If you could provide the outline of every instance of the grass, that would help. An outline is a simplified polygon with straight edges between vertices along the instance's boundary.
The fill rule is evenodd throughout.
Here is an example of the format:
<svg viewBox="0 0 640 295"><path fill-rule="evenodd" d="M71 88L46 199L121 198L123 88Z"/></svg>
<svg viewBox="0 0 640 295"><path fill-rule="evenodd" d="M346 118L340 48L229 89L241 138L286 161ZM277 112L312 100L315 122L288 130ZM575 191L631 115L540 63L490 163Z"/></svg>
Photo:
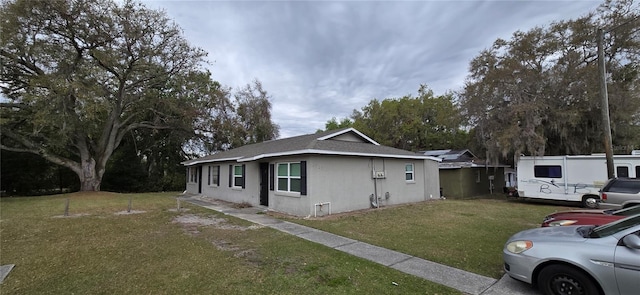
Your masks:
<svg viewBox="0 0 640 295"><path fill-rule="evenodd" d="M176 212L176 193L125 194L101 193L75 193L55 196L16 198L1 198L0 203L0 265L12 264L16 265L0 287L1 294L361 294L461 294L457 291L389 268L268 228L257 228L248 222L182 202L184 211ZM117 214L127 210L129 200L132 200L132 211L139 214ZM67 198L69 202L69 216L63 216ZM209 225L185 222L184 219L192 221L209 221Z"/></svg>
<svg viewBox="0 0 640 295"><path fill-rule="evenodd" d="M288 220L301 224L422 258L490 277L499 278L503 275L502 264L502 249L506 240L513 234L519 231L540 226L542 220L548 213L571 208L532 203L525 203L490 198L486 199L454 200L450 199L366 211L362 213L336 216L313 220L292 219Z"/></svg>

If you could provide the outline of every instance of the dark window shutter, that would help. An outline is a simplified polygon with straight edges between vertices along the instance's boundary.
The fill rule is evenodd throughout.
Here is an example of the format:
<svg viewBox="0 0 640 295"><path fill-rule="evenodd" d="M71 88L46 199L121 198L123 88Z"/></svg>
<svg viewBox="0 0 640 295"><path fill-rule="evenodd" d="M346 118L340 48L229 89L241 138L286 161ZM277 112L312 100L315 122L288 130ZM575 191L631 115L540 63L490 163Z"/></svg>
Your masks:
<svg viewBox="0 0 640 295"><path fill-rule="evenodd" d="M208 178L207 176L208 180L208 185L211 185L211 166L208 166Z"/></svg>
<svg viewBox="0 0 640 295"><path fill-rule="evenodd" d="M245 188L246 178L245 170L246 170L245 164L243 164L242 167L242 186L243 190Z"/></svg>
<svg viewBox="0 0 640 295"><path fill-rule="evenodd" d="M220 166L218 165L219 166L215 166L215 168L217 172L217 179L216 183L219 187L220 185Z"/></svg>
<svg viewBox="0 0 640 295"><path fill-rule="evenodd" d="M303 195L307 195L307 168L306 161L301 161L300 166L300 173L301 183L300 194Z"/></svg>
<svg viewBox="0 0 640 295"><path fill-rule="evenodd" d="M274 191L274 178L275 178L274 174L275 170L275 166L274 164L270 164L269 167L269 186L271 191Z"/></svg>
<svg viewBox="0 0 640 295"><path fill-rule="evenodd" d="M233 185L233 165L229 165L229 187L232 187Z"/></svg>

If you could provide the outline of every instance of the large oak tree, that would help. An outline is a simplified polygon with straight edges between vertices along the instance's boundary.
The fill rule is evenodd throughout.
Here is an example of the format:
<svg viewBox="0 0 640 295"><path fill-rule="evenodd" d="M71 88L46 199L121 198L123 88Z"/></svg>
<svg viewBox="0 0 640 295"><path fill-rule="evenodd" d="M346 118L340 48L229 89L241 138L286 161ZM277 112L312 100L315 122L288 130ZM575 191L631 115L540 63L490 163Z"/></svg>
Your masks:
<svg viewBox="0 0 640 295"><path fill-rule="evenodd" d="M545 27L537 27L526 32L518 31L508 40L497 39L491 48L486 49L471 61L469 77L461 97L463 109L470 119L470 125L474 127L473 133L486 150L490 158L495 160L520 154L537 155L587 154L604 151L600 93L597 61L597 36L598 28L609 30L605 37L605 53L611 122L614 144L617 153L627 153L640 143L640 25L638 4L628 0L606 1L597 12L576 19L557 22Z"/></svg>
<svg viewBox="0 0 640 295"><path fill-rule="evenodd" d="M2 149L37 154L52 162L69 168L79 176L82 191L99 190L107 161L126 135L139 130L192 129L207 109L206 101L211 99L210 87L191 87L199 80L208 80L208 74L200 69L205 54L202 50L192 47L182 35L180 28L162 12L151 10L133 1L115 2L108 0L18 0L2 2L0 10L1 29L0 36L0 86L5 97L1 103Z"/></svg>
<svg viewBox="0 0 640 295"><path fill-rule="evenodd" d="M449 93L444 95L437 96L425 85L420 85L417 98L410 95L399 98L389 98L381 100L373 99L361 111L355 110L351 117L353 121L352 126L371 137L381 144L407 150L419 151L424 150L466 148L467 134L461 127L463 122L459 109L454 100L453 94Z"/></svg>

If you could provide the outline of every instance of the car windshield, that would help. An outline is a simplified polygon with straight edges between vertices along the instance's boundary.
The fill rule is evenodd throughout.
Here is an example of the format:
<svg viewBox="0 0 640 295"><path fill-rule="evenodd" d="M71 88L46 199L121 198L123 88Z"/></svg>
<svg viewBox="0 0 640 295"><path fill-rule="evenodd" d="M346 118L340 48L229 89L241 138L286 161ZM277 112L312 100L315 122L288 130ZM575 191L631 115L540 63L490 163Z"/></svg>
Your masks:
<svg viewBox="0 0 640 295"><path fill-rule="evenodd" d="M618 210L612 213L612 215L625 216L630 216L638 214L640 214L640 205L637 205L635 206L623 209Z"/></svg>
<svg viewBox="0 0 640 295"><path fill-rule="evenodd" d="M640 214L638 214L610 223L600 226L594 228L589 232L589 237L594 238L599 238L609 236L613 234L618 232L640 224Z"/></svg>

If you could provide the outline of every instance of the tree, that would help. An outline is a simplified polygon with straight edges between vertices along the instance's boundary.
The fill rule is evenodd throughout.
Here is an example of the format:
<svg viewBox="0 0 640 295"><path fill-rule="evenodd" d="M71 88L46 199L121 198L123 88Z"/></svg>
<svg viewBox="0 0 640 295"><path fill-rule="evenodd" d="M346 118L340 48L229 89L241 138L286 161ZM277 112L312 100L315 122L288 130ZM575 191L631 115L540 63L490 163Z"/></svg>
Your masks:
<svg viewBox="0 0 640 295"><path fill-rule="evenodd" d="M478 139L486 149L489 158L495 160L513 155L526 154L534 155L587 154L603 151L596 46L596 32L599 27L616 28L607 37L605 53L607 68L611 75L608 79L611 121L615 146L632 146L640 141L640 104L639 77L640 40L637 4L626 1L606 1L597 14L589 14L578 19L553 23L548 28L538 27L525 32L515 32L510 40L497 39L491 48L483 51L470 62L470 72L464 89L460 97L465 115L469 117Z"/></svg>
<svg viewBox="0 0 640 295"><path fill-rule="evenodd" d="M236 108L236 123L237 128L232 141L232 147L237 147L242 145L256 143L274 139L279 136L279 126L271 121L271 103L267 91L263 89L261 82L255 78L253 84L249 84L235 92Z"/></svg>
<svg viewBox="0 0 640 295"><path fill-rule="evenodd" d="M381 144L403 149L416 151L421 150L463 148L467 141L467 134L461 128L462 119L459 114L459 110L454 102L453 94L434 96L433 92L425 85L421 85L416 98L410 95L397 99L389 98L381 101L374 99L360 111L354 110L352 115L353 127L368 135Z"/></svg>
<svg viewBox="0 0 640 295"><path fill-rule="evenodd" d="M344 118L339 121L336 117L332 117L331 119L326 122L324 130L317 130L317 132L321 132L330 130L334 130L344 128L352 127L353 123L353 121L347 117Z"/></svg>
<svg viewBox="0 0 640 295"><path fill-rule="evenodd" d="M77 191L79 184L77 179L77 175L65 167L59 166L45 160L43 158L33 154L8 151L2 151L0 158L0 182L2 186L2 196L15 196L38 195Z"/></svg>
<svg viewBox="0 0 640 295"><path fill-rule="evenodd" d="M77 174L83 191L99 190L107 162L126 134L139 130L192 129L194 124L208 109L203 104L207 96L188 86L209 75L199 70L205 54L201 49L191 47L181 34L180 28L166 17L165 13L147 9L141 4L127 0L119 4L109 0L63 0L51 1L17 0L3 2L0 13L2 19L0 61L3 66L0 75L0 86L7 99L0 104L2 133L1 146L4 150L36 154L53 163L67 167Z"/></svg>

